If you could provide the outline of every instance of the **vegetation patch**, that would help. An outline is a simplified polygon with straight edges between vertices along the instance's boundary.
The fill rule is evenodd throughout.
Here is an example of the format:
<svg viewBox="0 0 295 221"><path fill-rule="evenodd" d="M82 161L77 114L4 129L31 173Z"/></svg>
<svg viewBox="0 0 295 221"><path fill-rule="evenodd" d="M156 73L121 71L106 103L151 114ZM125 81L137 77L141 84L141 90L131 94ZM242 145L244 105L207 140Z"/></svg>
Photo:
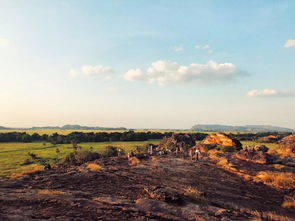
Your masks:
<svg viewBox="0 0 295 221"><path fill-rule="evenodd" d="M30 165L24 166L20 168L19 167L20 172L13 173L10 177L10 178L14 179L22 177L29 174L37 172L43 170L43 167L41 165L37 164L34 164Z"/></svg>
<svg viewBox="0 0 295 221"><path fill-rule="evenodd" d="M76 151L66 156L62 164L64 165L68 165L72 166L73 165L75 166L80 165L87 162L95 160L101 157L102 156L98 153L89 151L84 150L86 151Z"/></svg>
<svg viewBox="0 0 295 221"><path fill-rule="evenodd" d="M286 196L283 203L282 202L282 207L285 208L295 208L295 196L291 197L292 196Z"/></svg>
<svg viewBox="0 0 295 221"><path fill-rule="evenodd" d="M267 185L277 188L286 189L291 189L295 188L295 177L294 173L290 172L278 172L266 171L262 171L258 173L254 179L255 181L260 182L260 181Z"/></svg>
<svg viewBox="0 0 295 221"><path fill-rule="evenodd" d="M137 157L130 157L128 160L130 166L135 166L139 165L140 161Z"/></svg>
<svg viewBox="0 0 295 221"><path fill-rule="evenodd" d="M38 194L51 195L55 195L64 194L64 192L59 190L55 190L45 189L41 189L43 190L38 190Z"/></svg>
<svg viewBox="0 0 295 221"><path fill-rule="evenodd" d="M88 169L92 171L98 171L102 169L102 168L103 167L98 164L93 163L89 163L87 166Z"/></svg>

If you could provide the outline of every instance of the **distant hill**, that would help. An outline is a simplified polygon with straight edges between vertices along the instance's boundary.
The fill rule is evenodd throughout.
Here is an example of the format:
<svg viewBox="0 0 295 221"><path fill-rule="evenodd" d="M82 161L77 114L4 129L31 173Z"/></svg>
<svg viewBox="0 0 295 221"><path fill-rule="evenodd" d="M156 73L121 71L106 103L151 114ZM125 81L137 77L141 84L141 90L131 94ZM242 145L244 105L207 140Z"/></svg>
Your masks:
<svg viewBox="0 0 295 221"><path fill-rule="evenodd" d="M9 128L1 126L0 125L0 130L17 129L35 130L53 129L60 130L127 130L127 128L123 127L98 127L100 126L93 127L77 125L65 125L61 127L55 126L44 126L40 127L22 128Z"/></svg>
<svg viewBox="0 0 295 221"><path fill-rule="evenodd" d="M103 127L97 126L93 127L87 126L76 125L72 125L68 124L61 127L32 127L32 129L54 129L71 130L127 130L127 128L123 127Z"/></svg>
<svg viewBox="0 0 295 221"><path fill-rule="evenodd" d="M295 132L295 130L293 129L275 126L263 125L255 125L235 126L224 125L214 124L196 124L198 125L194 125L191 129L197 131L219 131L217 132L226 131L246 132Z"/></svg>

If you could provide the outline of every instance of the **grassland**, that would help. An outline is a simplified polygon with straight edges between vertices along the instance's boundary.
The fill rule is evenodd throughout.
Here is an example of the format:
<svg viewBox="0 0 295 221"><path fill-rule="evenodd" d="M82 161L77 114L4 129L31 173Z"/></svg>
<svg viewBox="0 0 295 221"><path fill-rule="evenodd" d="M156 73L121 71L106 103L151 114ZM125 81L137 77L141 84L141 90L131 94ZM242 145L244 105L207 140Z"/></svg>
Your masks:
<svg viewBox="0 0 295 221"><path fill-rule="evenodd" d="M59 144L54 146L50 143L34 142L36 143L0 143L0 177L5 177L9 176L13 173L21 172L26 167L24 164L25 160L29 158L28 152L34 153L39 157L43 159L46 163L53 164L60 162L64 157L66 155L73 151L73 148L71 144ZM137 146L143 145L147 143L152 143L156 144L159 143L159 140L152 140L150 141L143 141L121 142L107 142L85 143L80 143L79 146L81 146L83 150L88 150L91 146L95 152L102 152L105 146L110 145L121 147L127 152L133 149ZM271 144L267 143L266 146L273 150L278 148L278 144ZM258 144L254 141L244 141L241 143L245 146L246 145L251 145ZM57 132L59 133L61 131L51 130L44 131L37 131L41 134L44 133ZM65 132L70 133L70 131L66 130L60 130L65 133ZM58 148L59 149L59 153L55 150Z"/></svg>
<svg viewBox="0 0 295 221"><path fill-rule="evenodd" d="M64 157L66 155L73 151L73 148L71 144L59 144L54 146L50 143L43 143L37 142L35 143L0 143L0 177L5 177L9 176L14 173L20 172L26 167L24 164L25 160L29 158L28 152L34 153L39 157L43 159L46 163L53 164L60 162ZM102 152L105 146L110 145L121 147L127 152L133 149L137 146L143 145L147 143L152 143L156 144L160 142L157 140L152 140L148 141L116 142L107 142L85 143L80 143L79 146L81 146L83 150L88 150L91 146L95 152ZM58 147L60 153L55 152Z"/></svg>

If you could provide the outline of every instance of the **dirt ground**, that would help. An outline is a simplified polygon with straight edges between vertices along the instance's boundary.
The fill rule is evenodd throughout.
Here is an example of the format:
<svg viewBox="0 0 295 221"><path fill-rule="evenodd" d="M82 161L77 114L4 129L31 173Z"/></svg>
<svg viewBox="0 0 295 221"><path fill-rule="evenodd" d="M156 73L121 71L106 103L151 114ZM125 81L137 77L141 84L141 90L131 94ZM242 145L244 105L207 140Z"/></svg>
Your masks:
<svg viewBox="0 0 295 221"><path fill-rule="evenodd" d="M89 171L86 164L78 167L64 168L57 168L28 175L19 179L0 180L0 220L98 220L214 220L250 220L260 215L267 216L271 220L295 220L295 215L293 209L286 209L281 206L284 200L284 196L294 194L294 190L281 190L272 188L261 183L246 180L217 166L208 159L203 159L197 162L193 161L182 155L177 155L172 154L145 159L141 159L139 164L135 166L129 166L127 157L119 157L97 160L93 162L103 167L96 171ZM153 198L144 191L148 188L168 188L179 194L181 201L175 202ZM237 166L245 170L249 168L254 171L269 169L270 165L258 165L246 162L237 162ZM187 189L197 190L199 195L187 195Z"/></svg>

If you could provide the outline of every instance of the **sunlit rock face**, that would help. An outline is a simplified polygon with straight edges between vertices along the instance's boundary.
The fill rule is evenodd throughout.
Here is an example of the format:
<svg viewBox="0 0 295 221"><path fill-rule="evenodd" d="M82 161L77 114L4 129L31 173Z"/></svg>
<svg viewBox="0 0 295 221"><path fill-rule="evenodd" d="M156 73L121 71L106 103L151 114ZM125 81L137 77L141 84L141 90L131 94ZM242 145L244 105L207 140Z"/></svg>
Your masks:
<svg viewBox="0 0 295 221"><path fill-rule="evenodd" d="M214 133L209 135L200 143L202 144L209 145L213 145L228 146L240 148L242 147L242 144L238 140L230 138L230 137L225 134L221 133Z"/></svg>

